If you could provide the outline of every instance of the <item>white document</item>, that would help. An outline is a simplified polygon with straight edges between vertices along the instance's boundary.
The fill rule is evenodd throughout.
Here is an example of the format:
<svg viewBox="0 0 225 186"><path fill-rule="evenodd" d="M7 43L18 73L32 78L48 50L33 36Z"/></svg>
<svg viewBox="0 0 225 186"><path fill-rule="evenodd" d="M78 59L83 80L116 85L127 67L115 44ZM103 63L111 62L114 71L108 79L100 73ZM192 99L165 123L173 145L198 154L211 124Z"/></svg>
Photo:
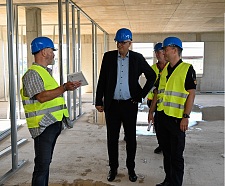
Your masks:
<svg viewBox="0 0 225 186"><path fill-rule="evenodd" d="M88 85L88 83L83 74L81 70L80 72L79 72L68 74L68 78L67 79L72 82L73 81L80 81L82 83L81 86Z"/></svg>

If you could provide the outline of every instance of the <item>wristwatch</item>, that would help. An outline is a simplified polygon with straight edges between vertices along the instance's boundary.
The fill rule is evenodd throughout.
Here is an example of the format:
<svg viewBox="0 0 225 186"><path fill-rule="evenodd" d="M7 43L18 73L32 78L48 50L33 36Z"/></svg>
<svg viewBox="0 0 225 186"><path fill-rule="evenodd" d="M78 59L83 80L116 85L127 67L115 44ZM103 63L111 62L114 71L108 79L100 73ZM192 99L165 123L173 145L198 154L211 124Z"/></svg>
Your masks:
<svg viewBox="0 0 225 186"><path fill-rule="evenodd" d="M66 87L66 83L64 83L63 86L64 90L67 91L68 91Z"/></svg>
<svg viewBox="0 0 225 186"><path fill-rule="evenodd" d="M189 118L191 117L187 114L183 114L183 118Z"/></svg>

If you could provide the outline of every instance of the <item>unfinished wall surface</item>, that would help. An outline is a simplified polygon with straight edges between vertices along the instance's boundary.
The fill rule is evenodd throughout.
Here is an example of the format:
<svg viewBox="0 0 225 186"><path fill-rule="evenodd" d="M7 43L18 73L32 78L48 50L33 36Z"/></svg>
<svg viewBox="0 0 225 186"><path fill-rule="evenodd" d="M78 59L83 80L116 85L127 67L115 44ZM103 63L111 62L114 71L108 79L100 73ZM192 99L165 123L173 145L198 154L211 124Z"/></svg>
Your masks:
<svg viewBox="0 0 225 186"><path fill-rule="evenodd" d="M82 51L81 58L81 67L86 79L87 79L89 85L82 87L82 93L92 93L93 91L93 59L92 40L92 36L90 35L84 35L82 36L81 53ZM97 40L97 78L98 80L99 70L100 70L102 57L104 53L104 46L103 35L98 35Z"/></svg>
<svg viewBox="0 0 225 186"><path fill-rule="evenodd" d="M41 24L42 26L41 19L41 9L32 7L28 7L30 8L26 8L26 31L27 43L30 44L34 38L39 37L37 36L42 36L42 29ZM31 48L27 47L27 51L28 67L30 67L32 65L33 61L33 56L30 51L30 49Z"/></svg>
<svg viewBox="0 0 225 186"><path fill-rule="evenodd" d="M203 76L201 80L200 89L202 91L224 91L224 33L218 33L216 34L210 33L206 34L202 34L201 36L201 40L205 42L205 50L204 57L205 55L204 62L204 72Z"/></svg>

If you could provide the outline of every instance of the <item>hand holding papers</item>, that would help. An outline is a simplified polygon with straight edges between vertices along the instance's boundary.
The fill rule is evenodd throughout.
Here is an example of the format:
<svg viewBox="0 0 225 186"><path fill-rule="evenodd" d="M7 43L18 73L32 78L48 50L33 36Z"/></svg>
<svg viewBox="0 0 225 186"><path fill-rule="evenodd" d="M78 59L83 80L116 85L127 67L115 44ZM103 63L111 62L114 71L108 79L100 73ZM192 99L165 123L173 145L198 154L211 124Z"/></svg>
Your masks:
<svg viewBox="0 0 225 186"><path fill-rule="evenodd" d="M151 120L147 128L147 131L149 131L153 133L155 133L155 128L153 123L152 122Z"/></svg>
<svg viewBox="0 0 225 186"><path fill-rule="evenodd" d="M81 86L88 85L88 83L85 78L81 70L80 72L79 72L68 74L68 81L74 82L72 81L77 81L81 82Z"/></svg>
<svg viewBox="0 0 225 186"><path fill-rule="evenodd" d="M152 122L151 120L147 128L147 131L151 131L150 130L152 126Z"/></svg>

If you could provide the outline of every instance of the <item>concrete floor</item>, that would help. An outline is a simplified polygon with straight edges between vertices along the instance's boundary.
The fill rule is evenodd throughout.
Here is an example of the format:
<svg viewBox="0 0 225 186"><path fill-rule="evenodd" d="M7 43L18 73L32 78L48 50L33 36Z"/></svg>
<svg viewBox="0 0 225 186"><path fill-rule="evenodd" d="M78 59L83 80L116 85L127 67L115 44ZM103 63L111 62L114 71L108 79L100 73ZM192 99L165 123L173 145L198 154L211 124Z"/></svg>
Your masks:
<svg viewBox="0 0 225 186"><path fill-rule="evenodd" d="M109 169L106 142L106 128L104 124L104 116L100 114L95 117L94 107L91 100L91 95L84 95L84 99L83 108L84 114L75 124L74 129L64 130L58 139L55 149L50 171L50 186L89 186L93 185L98 186L126 186L131 185L148 186L152 186L164 180L164 174L162 160L162 154L154 154L153 150L157 147L156 136L144 133L144 135L138 134L137 139L136 172L138 176L137 182L133 183L129 181L125 164L126 153L125 150L125 143L123 140L123 130L121 130L121 135L119 143L120 162L120 166L118 170L118 175L113 182L108 182L106 178ZM197 121L197 125L191 126L187 132L186 143L186 148L184 153L185 163L184 186L224 186L224 95L210 95L196 95L195 103L198 107L204 121ZM27 160L27 163L4 183L5 186L26 186L30 185L32 176L34 152L33 151L33 142L25 124L18 131L18 139L23 138L28 139L28 142L18 148L18 154L19 160ZM7 154L0 158L0 177L11 169L11 154ZM0 150L4 149L6 146L10 145L10 137L8 137L0 142ZM143 124L143 130L146 131L147 127Z"/></svg>

